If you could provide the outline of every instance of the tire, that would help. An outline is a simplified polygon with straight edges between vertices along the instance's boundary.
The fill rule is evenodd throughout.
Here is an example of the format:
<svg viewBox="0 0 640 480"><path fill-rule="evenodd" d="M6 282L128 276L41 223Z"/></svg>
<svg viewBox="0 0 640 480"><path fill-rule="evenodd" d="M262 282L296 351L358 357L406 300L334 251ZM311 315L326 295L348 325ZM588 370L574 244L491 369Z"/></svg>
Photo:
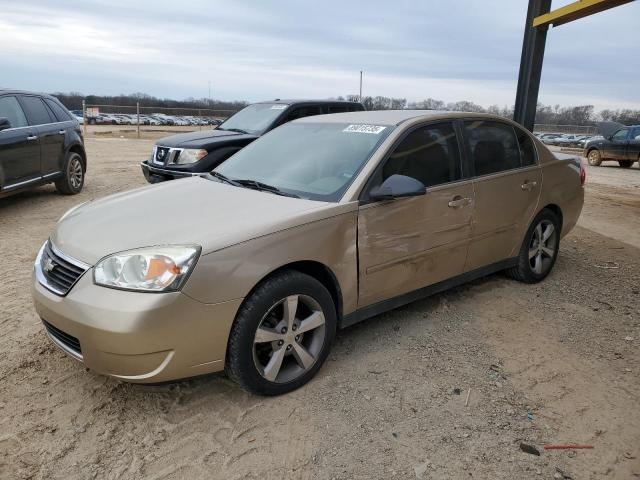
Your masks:
<svg viewBox="0 0 640 480"><path fill-rule="evenodd" d="M506 270L507 275L513 279L526 283L536 283L542 281L551 271L556 261L560 243L561 223L557 215L549 209L544 209L535 217L526 234L519 253L516 266ZM542 236L543 241L541 246L539 241ZM546 230L552 226L552 231Z"/></svg>
<svg viewBox="0 0 640 480"><path fill-rule="evenodd" d="M629 168L633 165L634 161L632 160L619 160L618 162L620 167L623 168Z"/></svg>
<svg viewBox="0 0 640 480"><path fill-rule="evenodd" d="M85 171L85 167L81 156L77 153L73 152L69 152L66 156L63 171L65 175L54 183L59 193L66 195L74 195L80 193L84 185Z"/></svg>
<svg viewBox="0 0 640 480"><path fill-rule="evenodd" d="M317 372L325 361L335 337L337 322L336 309L331 295L321 283L312 277L296 271L284 271L274 275L258 285L241 306L232 327L228 342L225 370L229 377L250 393L270 396L283 394L295 390L308 382Z"/></svg>
<svg viewBox="0 0 640 480"><path fill-rule="evenodd" d="M589 151L587 157L589 165L594 166L600 166L602 162L602 158L600 152L596 149L592 149L594 150Z"/></svg>

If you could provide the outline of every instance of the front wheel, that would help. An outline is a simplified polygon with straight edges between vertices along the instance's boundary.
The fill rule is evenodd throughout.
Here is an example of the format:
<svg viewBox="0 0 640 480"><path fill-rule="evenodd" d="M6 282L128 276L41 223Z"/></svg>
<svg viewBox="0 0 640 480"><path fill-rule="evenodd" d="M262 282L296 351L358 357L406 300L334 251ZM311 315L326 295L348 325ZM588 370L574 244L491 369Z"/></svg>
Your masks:
<svg viewBox="0 0 640 480"><path fill-rule="evenodd" d="M625 168L629 168L633 165L634 161L632 160L619 160L618 162L620 167Z"/></svg>
<svg viewBox="0 0 640 480"><path fill-rule="evenodd" d="M594 149L589 152L587 157L589 165L594 166L600 166L602 162L602 160L601 155L599 151Z"/></svg>
<svg viewBox="0 0 640 480"><path fill-rule="evenodd" d="M304 385L315 375L327 357L336 332L337 319L335 306L330 293L321 283L312 277L296 271L285 271L276 274L259 285L244 302L239 311L232 327L228 343L225 369L229 377L249 392L261 395L277 395L287 393Z"/></svg>
<svg viewBox="0 0 640 480"><path fill-rule="evenodd" d="M67 195L74 195L80 193L83 187L85 170L81 156L77 153L73 152L69 152L66 157L64 164L63 177L55 182L56 189L61 193Z"/></svg>
<svg viewBox="0 0 640 480"><path fill-rule="evenodd" d="M535 218L528 230L518 256L516 265L506 271L507 275L516 280L526 283L536 283L544 279L551 271L555 263L559 249L561 223L557 215L549 209L543 209Z"/></svg>

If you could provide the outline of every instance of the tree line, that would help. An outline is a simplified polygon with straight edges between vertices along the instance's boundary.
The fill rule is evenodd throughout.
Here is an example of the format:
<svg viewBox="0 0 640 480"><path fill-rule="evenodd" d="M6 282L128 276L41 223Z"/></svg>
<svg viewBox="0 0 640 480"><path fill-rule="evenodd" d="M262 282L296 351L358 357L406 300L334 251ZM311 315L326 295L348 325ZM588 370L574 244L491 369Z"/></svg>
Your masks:
<svg viewBox="0 0 640 480"><path fill-rule="evenodd" d="M225 101L202 98L189 98L182 100L155 97L143 93L123 94L114 96L100 95L84 95L78 92L62 93L53 93L68 109L82 109L82 99L89 105L135 106L137 101L144 107L220 110L236 111L247 105L247 101ZM584 105L574 106L546 105L538 103L535 123L539 124L592 126L595 121L615 121L627 125L640 124L640 110L626 109L611 110L607 108L596 113L593 105ZM431 98L410 103L404 98L397 98L381 96L364 96L361 101L367 110L410 109L460 111L489 113L513 119L513 106L504 106L492 105L486 108L471 101L446 102ZM334 98L340 100L359 101L359 95L347 95Z"/></svg>

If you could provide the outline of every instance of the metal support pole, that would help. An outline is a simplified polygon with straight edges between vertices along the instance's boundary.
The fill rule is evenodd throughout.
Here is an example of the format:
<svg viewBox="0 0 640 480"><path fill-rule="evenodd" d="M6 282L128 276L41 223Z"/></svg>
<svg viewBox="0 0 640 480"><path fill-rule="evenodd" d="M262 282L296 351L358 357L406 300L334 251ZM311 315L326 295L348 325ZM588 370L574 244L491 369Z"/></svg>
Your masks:
<svg viewBox="0 0 640 480"><path fill-rule="evenodd" d="M360 74L360 80L359 97L359 101L362 102L362 79L363 73L361 69Z"/></svg>
<svg viewBox="0 0 640 480"><path fill-rule="evenodd" d="M87 125L88 121L86 113L86 103L84 99L82 101L83 122L83 135L86 136L87 130Z"/></svg>
<svg viewBox="0 0 640 480"><path fill-rule="evenodd" d="M140 106L139 102L136 102L137 114L137 138L140 138Z"/></svg>
<svg viewBox="0 0 640 480"><path fill-rule="evenodd" d="M548 26L533 27L533 19L549 12L551 7L551 0L530 0L527 13L516 97L514 113L514 120L533 132L537 104Z"/></svg>

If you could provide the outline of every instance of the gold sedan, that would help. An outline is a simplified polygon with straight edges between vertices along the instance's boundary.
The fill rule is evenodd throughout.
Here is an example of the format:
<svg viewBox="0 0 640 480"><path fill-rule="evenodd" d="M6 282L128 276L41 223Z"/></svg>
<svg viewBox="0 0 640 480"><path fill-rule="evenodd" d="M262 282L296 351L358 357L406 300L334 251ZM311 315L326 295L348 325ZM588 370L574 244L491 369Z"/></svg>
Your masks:
<svg viewBox="0 0 640 480"><path fill-rule="evenodd" d="M131 382L154 383L225 370L230 377L251 392L268 395L286 393L308 382L325 361L338 328L343 328L409 302L502 269L512 277L529 284L543 280L555 265L561 238L575 226L583 204L584 169L577 158L552 154L541 142L514 122L490 115L417 111L376 111L308 117L279 127L234 155L210 174L117 194L76 207L64 215L38 255L34 266L33 299L49 338L63 351L97 372Z"/></svg>

